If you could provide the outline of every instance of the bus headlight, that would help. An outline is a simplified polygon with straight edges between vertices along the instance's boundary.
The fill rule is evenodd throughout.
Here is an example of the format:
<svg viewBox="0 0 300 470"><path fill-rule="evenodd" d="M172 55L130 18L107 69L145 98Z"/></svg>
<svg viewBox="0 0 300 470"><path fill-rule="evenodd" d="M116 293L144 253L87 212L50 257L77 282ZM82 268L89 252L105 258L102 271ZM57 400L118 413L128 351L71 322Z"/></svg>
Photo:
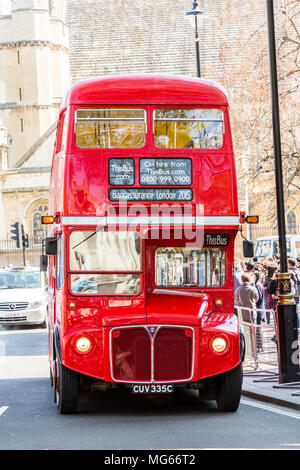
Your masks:
<svg viewBox="0 0 300 470"><path fill-rule="evenodd" d="M78 352L81 353L87 353L91 351L92 347L92 343L91 339L86 336L81 336L75 340L75 347Z"/></svg>
<svg viewBox="0 0 300 470"><path fill-rule="evenodd" d="M211 348L215 353L220 354L224 353L228 348L228 343L226 339L222 336L215 336L211 341Z"/></svg>

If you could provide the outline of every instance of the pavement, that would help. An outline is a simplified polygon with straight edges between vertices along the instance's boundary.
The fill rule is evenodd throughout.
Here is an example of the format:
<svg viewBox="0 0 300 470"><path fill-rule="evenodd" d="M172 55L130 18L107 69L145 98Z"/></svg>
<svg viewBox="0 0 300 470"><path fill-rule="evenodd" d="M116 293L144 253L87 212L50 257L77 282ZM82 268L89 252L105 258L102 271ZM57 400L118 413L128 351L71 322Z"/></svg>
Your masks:
<svg viewBox="0 0 300 470"><path fill-rule="evenodd" d="M242 395L262 401L294 409L300 411L300 376L299 381L288 383L279 383L279 378L275 370L271 371L266 371L259 370L255 371L244 371L242 390Z"/></svg>
<svg viewBox="0 0 300 470"><path fill-rule="evenodd" d="M260 326L241 321L246 342L246 353L245 360L243 364L243 380L242 391L243 395L249 397L266 402L295 409L300 411L300 374L299 381L287 384L279 383L277 341L274 341L276 331L274 315L271 315L271 320L270 325L263 321ZM259 351L256 347L260 344ZM300 370L300 362L299 364L299 372Z"/></svg>

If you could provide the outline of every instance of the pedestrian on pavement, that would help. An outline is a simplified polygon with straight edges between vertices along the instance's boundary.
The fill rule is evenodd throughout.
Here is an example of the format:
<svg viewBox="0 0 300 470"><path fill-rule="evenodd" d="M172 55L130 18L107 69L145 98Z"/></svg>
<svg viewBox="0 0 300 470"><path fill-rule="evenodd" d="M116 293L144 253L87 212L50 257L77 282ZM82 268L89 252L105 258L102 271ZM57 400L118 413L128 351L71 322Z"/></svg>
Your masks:
<svg viewBox="0 0 300 470"><path fill-rule="evenodd" d="M236 261L235 260L234 269L234 290L235 290L242 285L241 276L243 272L242 267L240 262Z"/></svg>
<svg viewBox="0 0 300 470"><path fill-rule="evenodd" d="M261 276L260 274L257 270L254 274L255 280L255 286L257 290L259 297L258 301L256 303L256 308L258 309L256 312L256 325L257 323L256 332L256 339L257 349L258 353L263 351L263 340L261 322L264 321L265 296L265 290L263 285L261 281Z"/></svg>
<svg viewBox="0 0 300 470"><path fill-rule="evenodd" d="M246 344L248 343L251 348L252 357L256 357L256 346L254 345L255 339L254 333L253 318L253 312L256 308L256 304L259 299L257 288L249 283L251 282L250 275L243 273L241 277L242 282L242 286L238 287L235 293L235 305L241 307L241 314L244 325L245 326L244 331L246 337L248 337L248 341L246 338Z"/></svg>
<svg viewBox="0 0 300 470"><path fill-rule="evenodd" d="M250 309L250 311L241 309L244 321L251 322L250 316L251 312L256 308L256 303L259 299L259 296L256 287L251 285L250 275L245 273L241 275L242 284L235 292L235 305L242 307L246 307Z"/></svg>
<svg viewBox="0 0 300 470"><path fill-rule="evenodd" d="M250 281L251 285L254 285L255 281L254 278L254 263L248 262L246 262L244 273L250 276Z"/></svg>
<svg viewBox="0 0 300 470"><path fill-rule="evenodd" d="M271 310L273 307L273 300L271 288L271 284L273 277L273 276L277 269L275 265L270 265L268 266L267 267L267 271L266 276L264 281L265 293L265 307L267 310ZM271 321L270 315L270 311L267 311L266 314L266 319L268 326L270 323L270 319ZM273 284L272 282L272 286L273 288Z"/></svg>
<svg viewBox="0 0 300 470"><path fill-rule="evenodd" d="M298 315L300 312L300 270L298 270L296 265L296 261L292 259L288 259L288 268L290 275L292 287L292 292L296 305Z"/></svg>
<svg viewBox="0 0 300 470"><path fill-rule="evenodd" d="M296 294L298 293L298 303L296 302L297 307L298 325L299 330L300 328L300 289L299 285L300 275L300 257L297 257L296 260L296 270L298 281L296 288L295 286Z"/></svg>
<svg viewBox="0 0 300 470"><path fill-rule="evenodd" d="M269 302L270 307L275 311L276 310L276 306L278 302L279 288L279 274L277 270L277 268L274 272L269 284L267 288L267 293L271 296Z"/></svg>
<svg viewBox="0 0 300 470"><path fill-rule="evenodd" d="M276 308L279 298L279 273L277 269L274 273L270 282L267 289L267 293L269 294L269 302L270 306L273 310L275 316ZM276 342L276 336L274 333L274 336L270 339L275 342Z"/></svg>

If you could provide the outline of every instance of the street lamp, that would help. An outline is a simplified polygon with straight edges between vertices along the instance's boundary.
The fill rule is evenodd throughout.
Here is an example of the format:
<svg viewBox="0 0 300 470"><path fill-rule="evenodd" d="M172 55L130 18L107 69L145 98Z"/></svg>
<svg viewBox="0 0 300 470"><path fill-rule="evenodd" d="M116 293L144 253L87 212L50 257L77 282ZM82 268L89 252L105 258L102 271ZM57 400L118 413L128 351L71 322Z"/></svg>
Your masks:
<svg viewBox="0 0 300 470"><path fill-rule="evenodd" d="M270 67L271 83L272 112L273 134L275 165L276 193L277 207L278 229L280 253L279 296L277 308L278 345L279 373L279 383L285 383L296 382L300 380L299 367L299 354L296 305L291 292L291 284L288 271L287 260L284 199L281 148L279 108L278 99L278 90L275 35L273 0L266 0L267 4Z"/></svg>
<svg viewBox="0 0 300 470"><path fill-rule="evenodd" d="M199 34L198 31L198 17L204 18L206 15L204 11L198 9L199 6L197 1L194 1L193 4L192 10L185 13L185 15L189 20L191 24L195 29L195 41L196 53L197 75L199 77L201 77L200 62Z"/></svg>

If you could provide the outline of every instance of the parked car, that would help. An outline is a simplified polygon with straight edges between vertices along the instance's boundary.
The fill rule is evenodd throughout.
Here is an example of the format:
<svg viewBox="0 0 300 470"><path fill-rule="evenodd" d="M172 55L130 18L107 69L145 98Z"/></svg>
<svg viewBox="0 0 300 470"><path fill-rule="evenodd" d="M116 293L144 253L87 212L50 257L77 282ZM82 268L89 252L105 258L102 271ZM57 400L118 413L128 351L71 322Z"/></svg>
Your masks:
<svg viewBox="0 0 300 470"><path fill-rule="evenodd" d="M39 325L43 328L46 328L47 324L46 318L47 302L44 273L40 272L39 268L9 268L0 270L0 325Z"/></svg>

